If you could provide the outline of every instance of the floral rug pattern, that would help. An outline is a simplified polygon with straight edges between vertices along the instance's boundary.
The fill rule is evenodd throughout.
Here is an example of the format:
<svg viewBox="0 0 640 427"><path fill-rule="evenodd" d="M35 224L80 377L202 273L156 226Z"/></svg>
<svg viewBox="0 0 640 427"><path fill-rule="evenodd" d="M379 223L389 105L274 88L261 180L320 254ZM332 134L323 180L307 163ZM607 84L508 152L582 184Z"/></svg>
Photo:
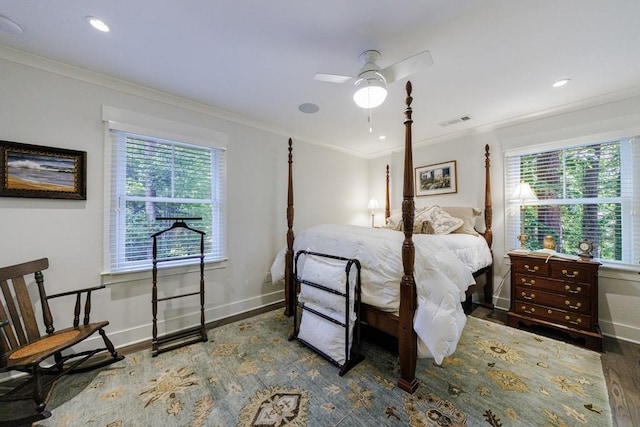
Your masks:
<svg viewBox="0 0 640 427"><path fill-rule="evenodd" d="M275 310L252 318L209 330L209 342L193 344L152 358L150 349L128 355L123 361L101 370L63 378L52 390L48 408L52 413L51 418L35 423L36 426L118 426L141 425L210 426L506 426L517 425L546 426L611 426L610 410L599 354L568 344L474 318L469 318L457 350L439 366L429 359L419 359L417 370L419 386L413 396L397 388L398 358L392 351L373 342L373 335L363 342L364 360L340 378L337 368L297 341L287 341L294 321L282 315L282 310ZM0 417L4 417L9 408L2 408Z"/></svg>

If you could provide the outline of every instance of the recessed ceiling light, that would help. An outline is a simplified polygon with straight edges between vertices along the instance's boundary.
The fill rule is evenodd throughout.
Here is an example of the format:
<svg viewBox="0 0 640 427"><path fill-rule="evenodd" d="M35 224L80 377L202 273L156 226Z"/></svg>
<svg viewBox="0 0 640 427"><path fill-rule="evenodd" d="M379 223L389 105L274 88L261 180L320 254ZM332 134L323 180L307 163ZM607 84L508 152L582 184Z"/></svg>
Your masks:
<svg viewBox="0 0 640 427"><path fill-rule="evenodd" d="M570 82L570 79L566 78L568 79L562 79L555 82L554 82L552 86L555 88L561 87L564 86Z"/></svg>
<svg viewBox="0 0 640 427"><path fill-rule="evenodd" d="M315 113L319 111L319 107L315 104L311 103L304 103L300 105L299 105L298 109L302 112L307 114L311 114Z"/></svg>
<svg viewBox="0 0 640 427"><path fill-rule="evenodd" d="M86 19L90 24L93 27L98 30L102 32L109 32L110 30L107 24L102 20L96 17L91 16L87 16Z"/></svg>
<svg viewBox="0 0 640 427"><path fill-rule="evenodd" d="M386 136L384 135L380 135L379 138L381 140L385 140L386 138Z"/></svg>

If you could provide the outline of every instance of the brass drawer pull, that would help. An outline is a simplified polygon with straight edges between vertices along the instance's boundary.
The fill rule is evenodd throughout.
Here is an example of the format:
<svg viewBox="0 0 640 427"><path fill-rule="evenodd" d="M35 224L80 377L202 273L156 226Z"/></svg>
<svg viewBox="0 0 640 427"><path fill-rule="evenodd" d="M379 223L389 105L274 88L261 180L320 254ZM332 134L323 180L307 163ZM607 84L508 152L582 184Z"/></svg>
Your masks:
<svg viewBox="0 0 640 427"><path fill-rule="evenodd" d="M534 266L532 270L528 264L525 264L524 267L528 272L537 272L539 270L539 266Z"/></svg>
<svg viewBox="0 0 640 427"><path fill-rule="evenodd" d="M565 320L569 321L569 323L576 325L580 325L582 323L582 319L580 318L575 319L577 320L571 320L571 317L567 315L565 316Z"/></svg>
<svg viewBox="0 0 640 427"><path fill-rule="evenodd" d="M530 282L527 282L525 278L522 278L521 280L523 285L528 286L533 286L535 284L535 280L530 280Z"/></svg>
<svg viewBox="0 0 640 427"><path fill-rule="evenodd" d="M522 310L526 313L531 314L535 313L535 308L532 307L530 310L527 310L527 307L523 305L522 308Z"/></svg>
<svg viewBox="0 0 640 427"><path fill-rule="evenodd" d="M530 296L528 296L527 297L526 292L522 292L522 297L527 300L531 300L535 299L535 294L533 293L532 292Z"/></svg>
<svg viewBox="0 0 640 427"><path fill-rule="evenodd" d="M578 276L579 275L579 271L573 271L573 274L568 274L568 271L563 269L562 272L563 275L570 278L574 278Z"/></svg>
<svg viewBox="0 0 640 427"><path fill-rule="evenodd" d="M571 304L570 300L565 300L565 305L569 306L569 308L574 309L580 309L582 306L583 305L579 302L578 302L574 305Z"/></svg>
<svg viewBox="0 0 640 427"><path fill-rule="evenodd" d="M577 294L582 292L582 288L580 286L576 287L576 289L575 290L571 289L571 286L567 285L565 285L565 290L566 290L570 293L572 293Z"/></svg>

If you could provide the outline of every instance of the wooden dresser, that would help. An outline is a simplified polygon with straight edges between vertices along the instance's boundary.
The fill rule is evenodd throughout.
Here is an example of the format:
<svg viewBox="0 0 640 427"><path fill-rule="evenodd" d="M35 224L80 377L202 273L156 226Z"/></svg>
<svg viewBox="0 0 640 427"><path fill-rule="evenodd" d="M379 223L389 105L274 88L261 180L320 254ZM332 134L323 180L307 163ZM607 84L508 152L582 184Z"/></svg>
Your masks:
<svg viewBox="0 0 640 427"><path fill-rule="evenodd" d="M532 255L509 254L511 261L511 303L508 319L509 326L516 327L522 324L527 326L540 325L563 332L573 339L584 343L585 347L597 351L602 352L602 337L598 324L598 269L601 264L585 258L576 261Z"/></svg>

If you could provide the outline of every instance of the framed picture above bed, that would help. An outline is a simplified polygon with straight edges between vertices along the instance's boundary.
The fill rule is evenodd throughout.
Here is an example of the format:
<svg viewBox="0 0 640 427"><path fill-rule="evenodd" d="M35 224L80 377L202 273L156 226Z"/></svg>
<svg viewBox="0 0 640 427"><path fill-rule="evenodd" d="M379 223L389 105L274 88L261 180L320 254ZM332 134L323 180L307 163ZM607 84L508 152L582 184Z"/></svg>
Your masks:
<svg viewBox="0 0 640 427"><path fill-rule="evenodd" d="M437 195L457 192L457 181L456 160L446 162L418 167L415 168L415 176L416 196L424 196Z"/></svg>
<svg viewBox="0 0 640 427"><path fill-rule="evenodd" d="M0 140L0 196L9 197L20 197L66 199L86 200L86 152L52 147L25 144Z"/></svg>

